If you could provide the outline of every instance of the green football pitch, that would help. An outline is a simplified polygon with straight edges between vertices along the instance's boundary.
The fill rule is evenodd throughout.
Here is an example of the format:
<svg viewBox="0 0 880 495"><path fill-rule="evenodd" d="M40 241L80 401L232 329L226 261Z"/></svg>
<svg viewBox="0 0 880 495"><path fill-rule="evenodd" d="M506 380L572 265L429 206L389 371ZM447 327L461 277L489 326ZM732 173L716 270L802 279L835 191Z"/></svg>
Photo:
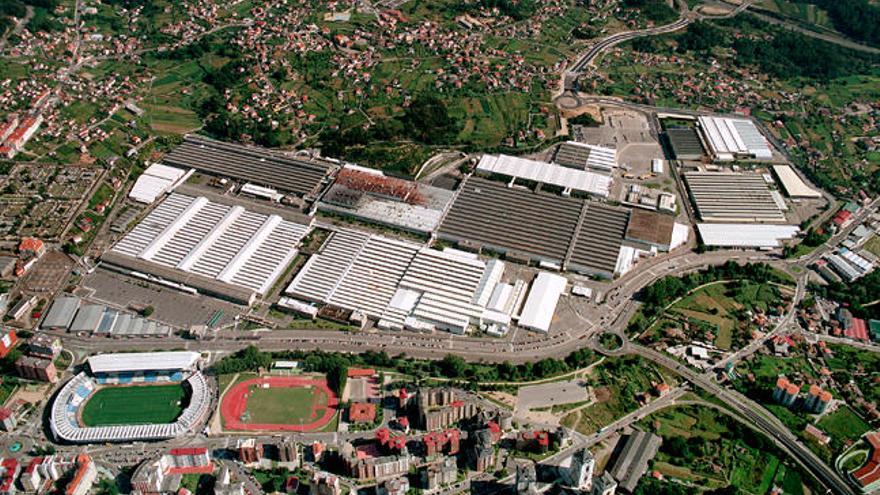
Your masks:
<svg viewBox="0 0 880 495"><path fill-rule="evenodd" d="M259 424L291 424L310 423L316 419L311 416L314 403L326 405L328 397L311 387L273 387L265 389L255 386L250 388L246 412L248 417L243 419L242 423Z"/></svg>
<svg viewBox="0 0 880 495"><path fill-rule="evenodd" d="M176 419L183 409L186 394L180 383L167 385L121 386L114 386L103 388L94 393L85 404L81 414L82 423L86 426L97 426L171 423Z"/></svg>

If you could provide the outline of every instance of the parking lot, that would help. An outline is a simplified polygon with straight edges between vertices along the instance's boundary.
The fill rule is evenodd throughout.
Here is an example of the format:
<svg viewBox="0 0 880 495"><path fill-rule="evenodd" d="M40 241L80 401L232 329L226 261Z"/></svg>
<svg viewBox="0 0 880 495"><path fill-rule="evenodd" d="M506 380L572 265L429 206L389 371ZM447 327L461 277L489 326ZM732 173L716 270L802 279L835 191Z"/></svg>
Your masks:
<svg viewBox="0 0 880 495"><path fill-rule="evenodd" d="M156 309L151 318L178 328L186 328L191 325L206 324L219 311L224 312L216 324L221 326L233 323L235 315L245 311L243 307L213 298L199 295L192 295L113 272L99 268L83 278L83 285L87 290L86 298L117 308L152 306Z"/></svg>

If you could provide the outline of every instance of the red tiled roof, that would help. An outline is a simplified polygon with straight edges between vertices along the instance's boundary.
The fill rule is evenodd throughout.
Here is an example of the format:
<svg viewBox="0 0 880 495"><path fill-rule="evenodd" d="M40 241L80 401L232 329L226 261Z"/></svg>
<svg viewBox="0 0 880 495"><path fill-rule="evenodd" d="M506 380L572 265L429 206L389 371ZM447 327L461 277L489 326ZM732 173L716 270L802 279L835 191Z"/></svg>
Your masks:
<svg viewBox="0 0 880 495"><path fill-rule="evenodd" d="M852 217L852 213L846 210L841 210L834 216L832 220L835 224L839 226L845 223Z"/></svg>
<svg viewBox="0 0 880 495"><path fill-rule="evenodd" d="M862 486L868 486L880 479L880 431L866 434L865 439L871 447L871 455L862 467L851 474Z"/></svg>
<svg viewBox="0 0 880 495"><path fill-rule="evenodd" d="M376 373L374 369L368 368L348 368L348 378L367 377L374 376Z"/></svg>
<svg viewBox="0 0 880 495"><path fill-rule="evenodd" d="M862 319L856 318L852 318L852 326L844 331L845 336L855 339L865 341L869 340L866 322Z"/></svg>
<svg viewBox="0 0 880 495"><path fill-rule="evenodd" d="M25 470L25 473L29 474L31 473L43 462L44 458L42 457L34 457L29 463Z"/></svg>
<svg viewBox="0 0 880 495"><path fill-rule="evenodd" d="M209 462L208 464L199 466L175 467L169 467L167 471L168 474L208 474L213 472L213 464Z"/></svg>
<svg viewBox="0 0 880 495"><path fill-rule="evenodd" d="M13 143L21 139L24 135L30 128L36 124L36 119L32 118L28 118L23 121L16 130L11 133L9 137L7 142Z"/></svg>
<svg viewBox="0 0 880 495"><path fill-rule="evenodd" d="M39 239L29 237L23 238L19 246L19 251L37 251L43 248L43 242Z"/></svg>
<svg viewBox="0 0 880 495"><path fill-rule="evenodd" d="M77 461L78 467L73 479L68 485L65 492L68 495L72 495L82 481L92 461L91 457L86 454L81 454L77 456Z"/></svg>
<svg viewBox="0 0 880 495"><path fill-rule="evenodd" d="M349 409L349 420L353 422L372 422L376 417L376 405L372 403L355 402L357 403L352 403Z"/></svg>

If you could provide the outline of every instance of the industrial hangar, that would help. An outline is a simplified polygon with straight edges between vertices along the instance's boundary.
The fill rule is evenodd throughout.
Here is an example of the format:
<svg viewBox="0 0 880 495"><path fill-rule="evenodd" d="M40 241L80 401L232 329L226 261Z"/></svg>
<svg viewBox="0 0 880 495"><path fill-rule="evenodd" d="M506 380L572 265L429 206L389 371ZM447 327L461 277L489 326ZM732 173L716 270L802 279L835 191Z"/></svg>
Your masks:
<svg viewBox="0 0 880 495"><path fill-rule="evenodd" d="M338 230L333 232L318 254L312 255L285 291L288 295L302 300L327 304L358 312L378 322L379 328L426 330L441 329L463 334L473 324L510 325L512 305L508 305L512 292L505 292L505 301L497 301L501 294L497 295L495 307L490 304L504 271L504 263L497 260L484 261L472 254L448 249L441 251L419 244L353 230Z"/></svg>
<svg viewBox="0 0 880 495"><path fill-rule="evenodd" d="M522 188L508 187L503 183L471 176L463 185L438 232L438 237L470 249L485 249L504 254L510 259L538 262L547 267L610 278L624 271L621 255L630 216L630 210L601 203L537 192ZM672 244L671 240L666 240L659 245ZM663 216L663 214L646 212L644 214Z"/></svg>
<svg viewBox="0 0 880 495"><path fill-rule="evenodd" d="M617 151L614 149L573 141L569 141L559 145L554 156L554 162L562 166L580 169L588 169L610 174L617 166Z"/></svg>
<svg viewBox="0 0 880 495"><path fill-rule="evenodd" d="M316 219L293 210L245 198L254 195L277 203L288 195L300 198L299 206L312 205L311 212L331 213L453 242L470 251L489 249L514 261L537 262L543 268L609 278L627 272L641 255L671 249L687 240L687 230L662 213L630 210L586 198L608 196L616 163L616 150L568 142L556 155L566 166L502 155L484 155L475 170L455 191L383 175L380 171L330 161L292 158L265 150L189 136L165 158L156 173L166 180L143 182L143 203L155 194L155 206L102 256L103 267L189 293L202 293L250 306L266 295L292 265L302 239L311 231ZM514 322L546 333L553 318L528 308L555 307L566 280L542 278L537 290L528 291L530 275L504 282L505 262L456 249L436 249L425 243L402 240L358 230L322 225L330 234L321 247L299 266L278 305L296 312L364 323L371 321L381 328L467 332L474 327L502 336ZM183 183L195 170L231 180L199 185ZM93 321L105 320L96 307L79 309ZM170 176L175 166L190 170Z"/></svg>
<svg viewBox="0 0 880 495"><path fill-rule="evenodd" d="M770 160L773 156L770 146L755 124L751 120L706 116L701 116L697 119L700 136L703 140L705 147L715 161L733 161L737 159Z"/></svg>
<svg viewBox="0 0 880 495"><path fill-rule="evenodd" d="M296 255L300 240L310 231L312 218L303 219L302 215L278 209L262 212L255 206L244 207L222 197L211 198L175 192L171 194L107 252L102 257L102 262L142 278L148 274L161 283L166 283L184 290L197 290L249 305L269 290Z"/></svg>
<svg viewBox="0 0 880 495"><path fill-rule="evenodd" d="M692 199L701 220L709 222L746 223L782 223L786 221L784 200L778 192L770 190L766 179L761 174L732 172L688 172L684 175Z"/></svg>
<svg viewBox="0 0 880 495"><path fill-rule="evenodd" d="M304 157L291 157L265 149L221 142L193 135L189 135L184 138L184 142L164 157L163 164L186 169L194 169L204 173L246 181L304 198L314 198L322 188L329 173L338 166L335 162Z"/></svg>

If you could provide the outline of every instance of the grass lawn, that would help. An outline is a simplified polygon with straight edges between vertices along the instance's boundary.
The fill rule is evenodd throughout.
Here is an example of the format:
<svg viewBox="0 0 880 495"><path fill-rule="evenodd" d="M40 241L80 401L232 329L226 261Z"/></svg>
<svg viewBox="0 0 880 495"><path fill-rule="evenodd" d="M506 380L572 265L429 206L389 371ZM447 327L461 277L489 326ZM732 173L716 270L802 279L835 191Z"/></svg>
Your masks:
<svg viewBox="0 0 880 495"><path fill-rule="evenodd" d="M865 243L864 248L876 256L880 256L880 236L874 235Z"/></svg>
<svg viewBox="0 0 880 495"><path fill-rule="evenodd" d="M247 412L250 416L244 423L263 424L289 424L308 423L314 420L312 416L312 409L315 401L319 404L326 404L328 399L323 393L317 392L310 387L275 387L269 388L251 387L249 392Z"/></svg>
<svg viewBox="0 0 880 495"><path fill-rule="evenodd" d="M584 434L592 434L602 427L618 419L639 407L636 396L650 391L652 381L657 382L664 381L674 386L674 378L665 376L662 370L639 358L629 357L625 358L609 358L596 368L590 378L597 397L597 403L570 413L562 418L561 424Z"/></svg>
<svg viewBox="0 0 880 495"><path fill-rule="evenodd" d="M832 439L832 444L836 450L842 447L844 441L849 440L854 442L859 439L862 435L871 429L870 425L857 415L848 407L841 407L832 413L825 416L819 421L818 426L821 430L825 431Z"/></svg>
<svg viewBox="0 0 880 495"><path fill-rule="evenodd" d="M773 286L766 284L746 283L718 283L705 286L686 296L669 308L667 319L660 322L685 319L694 327L709 331L714 334L714 344L721 349L729 350L748 338L745 332L746 322L740 321L739 312L744 309L757 309L766 310L771 303L779 299L778 291Z"/></svg>
<svg viewBox="0 0 880 495"><path fill-rule="evenodd" d="M186 394L181 384L169 385L115 386L100 389L88 400L82 410L82 422L87 426L97 426L139 424L158 424L174 422L182 410Z"/></svg>
<svg viewBox="0 0 880 495"><path fill-rule="evenodd" d="M14 393L18 386L17 380L13 378L5 376L0 375L0 405L4 404L9 397Z"/></svg>

